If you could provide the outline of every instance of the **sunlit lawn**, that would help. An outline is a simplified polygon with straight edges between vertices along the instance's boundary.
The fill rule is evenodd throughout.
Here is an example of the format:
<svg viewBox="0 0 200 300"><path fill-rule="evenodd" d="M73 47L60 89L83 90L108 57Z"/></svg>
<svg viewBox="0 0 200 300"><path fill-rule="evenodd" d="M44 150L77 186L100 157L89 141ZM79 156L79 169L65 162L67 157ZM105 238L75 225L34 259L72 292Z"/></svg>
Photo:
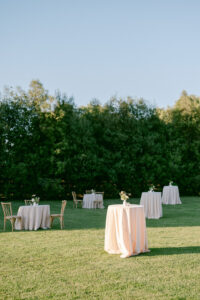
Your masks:
<svg viewBox="0 0 200 300"><path fill-rule="evenodd" d="M163 206L164 218L157 220L147 220L148 241L151 252L125 259L120 258L120 255L110 255L104 251L104 234L106 210L73 209L71 200L67 204L65 215L65 229L61 231L56 220L52 230L25 231L12 233L9 223L7 223L7 231L3 232L3 220L2 209L0 209L0 299L115 299L200 299L200 197L181 197L183 204L174 206ZM57 213L60 209L60 202L52 201L50 204L52 213ZM13 202L13 210L15 214L22 202ZM105 201L106 208L110 204L119 203L119 200ZM139 199L132 199L131 202L138 203Z"/></svg>

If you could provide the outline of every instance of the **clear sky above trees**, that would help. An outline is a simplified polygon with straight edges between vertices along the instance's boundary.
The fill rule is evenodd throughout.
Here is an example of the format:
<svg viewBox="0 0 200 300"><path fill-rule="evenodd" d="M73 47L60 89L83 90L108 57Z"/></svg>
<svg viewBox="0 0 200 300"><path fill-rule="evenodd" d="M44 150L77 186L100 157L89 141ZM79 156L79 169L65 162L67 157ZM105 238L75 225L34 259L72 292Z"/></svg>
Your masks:
<svg viewBox="0 0 200 300"><path fill-rule="evenodd" d="M78 105L87 105L94 97L105 103L111 96L124 97L129 96L143 98L160 107L174 104L184 89L190 94L200 95L200 87L199 83L200 73L200 41L199 36L200 20L199 16L200 4L199 0L174 0L164 1L156 0L126 1L86 0L68 1L62 0L0 0L0 35L1 39L0 56L0 91L6 85L19 86L27 90L30 80L39 79L52 95L57 88L69 96L73 95Z"/></svg>

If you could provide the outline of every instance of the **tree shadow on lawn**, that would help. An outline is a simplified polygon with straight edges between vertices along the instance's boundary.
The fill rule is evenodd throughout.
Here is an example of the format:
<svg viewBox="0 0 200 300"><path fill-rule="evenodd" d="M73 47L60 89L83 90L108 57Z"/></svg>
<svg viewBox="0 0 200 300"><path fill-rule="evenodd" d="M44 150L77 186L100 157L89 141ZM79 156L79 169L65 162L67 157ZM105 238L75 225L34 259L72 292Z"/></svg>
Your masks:
<svg viewBox="0 0 200 300"><path fill-rule="evenodd" d="M191 246L189 247L176 247L158 248L150 248L150 252L148 253L141 254L141 255L150 256L167 255L187 254L200 253L200 246Z"/></svg>

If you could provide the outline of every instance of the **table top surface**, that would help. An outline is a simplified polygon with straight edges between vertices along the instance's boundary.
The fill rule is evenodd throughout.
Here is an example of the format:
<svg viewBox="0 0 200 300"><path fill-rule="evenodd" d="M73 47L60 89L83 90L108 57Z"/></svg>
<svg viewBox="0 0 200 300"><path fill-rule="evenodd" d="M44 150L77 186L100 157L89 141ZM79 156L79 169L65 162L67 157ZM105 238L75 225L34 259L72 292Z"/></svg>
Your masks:
<svg viewBox="0 0 200 300"><path fill-rule="evenodd" d="M87 196L96 195L96 193L91 193L87 194L84 194L84 196Z"/></svg>
<svg viewBox="0 0 200 300"><path fill-rule="evenodd" d="M26 205L18 207L21 208L29 208L27 209L37 208L50 207L50 205Z"/></svg>
<svg viewBox="0 0 200 300"><path fill-rule="evenodd" d="M142 194L161 194L161 192L149 191L147 192L142 192Z"/></svg>
<svg viewBox="0 0 200 300"><path fill-rule="evenodd" d="M132 204L128 204L125 206L122 204L116 204L112 205L109 205L108 208L143 208L143 206L141 205Z"/></svg>
<svg viewBox="0 0 200 300"><path fill-rule="evenodd" d="M164 188L178 188L178 186L172 185L167 185L169 186L164 186Z"/></svg>

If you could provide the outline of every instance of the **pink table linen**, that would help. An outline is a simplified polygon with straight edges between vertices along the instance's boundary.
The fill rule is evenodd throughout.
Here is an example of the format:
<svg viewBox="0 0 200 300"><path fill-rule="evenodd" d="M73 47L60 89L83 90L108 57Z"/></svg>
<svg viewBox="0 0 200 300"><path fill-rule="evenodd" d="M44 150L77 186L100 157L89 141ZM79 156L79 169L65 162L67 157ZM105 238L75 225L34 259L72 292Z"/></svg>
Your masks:
<svg viewBox="0 0 200 300"><path fill-rule="evenodd" d="M168 185L170 186L164 186L163 190L162 199L162 203L165 204L175 205L178 204L182 204L181 200L180 199L178 186L174 186L170 185L172 186Z"/></svg>
<svg viewBox="0 0 200 300"><path fill-rule="evenodd" d="M29 230L36 230L40 228L41 228L45 229L50 228L50 206L48 205L39 205L35 206L21 206L19 207L17 215L22 217L22 229ZM16 220L15 224L15 228L16 230L20 230L21 229L19 221Z"/></svg>
<svg viewBox="0 0 200 300"><path fill-rule="evenodd" d="M150 192L143 192L141 196L140 205L143 205L144 207L145 214L146 218L151 219L160 219L158 218L162 217L162 208L161 193L159 192L154 192L148 191Z"/></svg>
<svg viewBox="0 0 200 300"><path fill-rule="evenodd" d="M121 205L110 205L108 207L106 221L104 250L111 254L121 254L120 258L125 258L142 253L149 252L148 247L147 235L146 230L146 221L144 211L144 207L140 205L129 205L125 206Z"/></svg>

